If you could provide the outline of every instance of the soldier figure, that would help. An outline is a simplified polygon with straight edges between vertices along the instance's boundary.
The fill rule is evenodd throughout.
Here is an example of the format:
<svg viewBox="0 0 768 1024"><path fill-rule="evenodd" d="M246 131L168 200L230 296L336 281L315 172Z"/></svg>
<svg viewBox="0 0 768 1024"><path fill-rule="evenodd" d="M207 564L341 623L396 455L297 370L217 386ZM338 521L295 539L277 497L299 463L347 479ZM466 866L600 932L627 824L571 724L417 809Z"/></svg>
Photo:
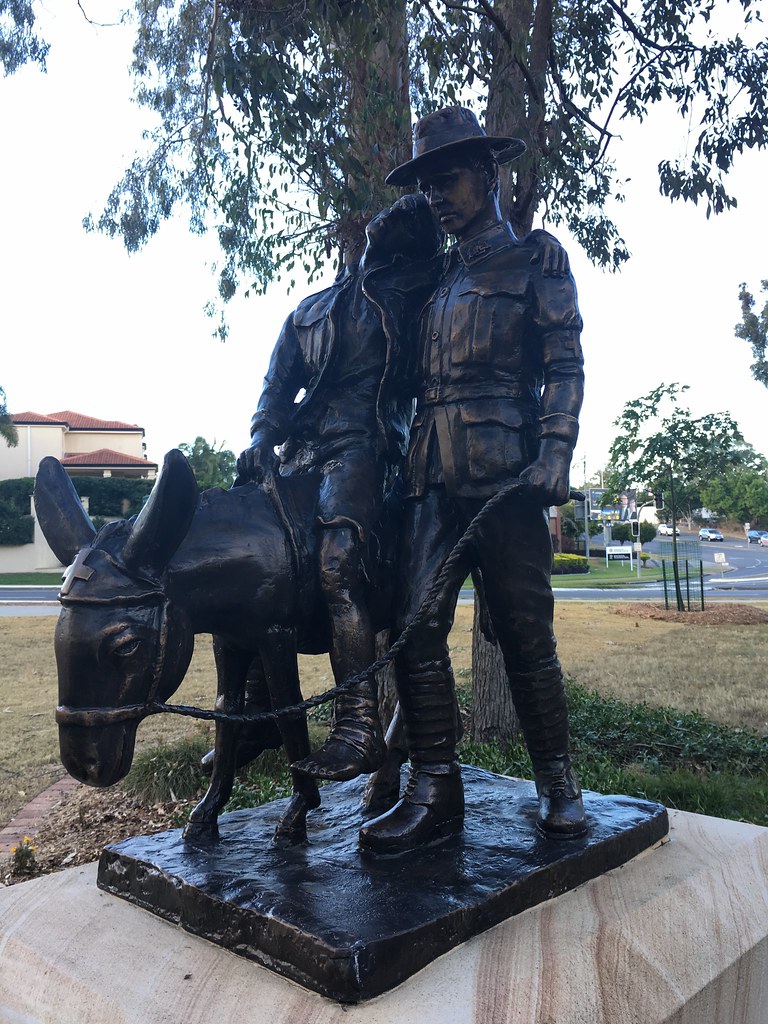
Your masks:
<svg viewBox="0 0 768 1024"><path fill-rule="evenodd" d="M392 467L401 464L406 448L413 401L401 391L397 336L400 331L363 292L364 272L356 263L343 270L332 286L303 300L287 320L275 346L251 429L251 444L238 458L239 477L263 482L276 468L275 447L280 445L280 473L316 473L320 484L315 520L320 533L317 568L331 626L331 661L337 684L368 667L375 659L375 631L369 607L368 545L382 507L385 480ZM335 700L333 725L327 743L295 767L317 778L341 780L376 771L384 758L385 746L380 723L375 682L361 682ZM400 225L405 234L393 234L391 241L417 261L413 268L392 277L388 294L398 307L397 324L407 303L417 301L432 280L428 259L440 248L443 238L423 197L407 197L399 204L409 212Z"/></svg>
<svg viewBox="0 0 768 1024"><path fill-rule="evenodd" d="M501 216L498 201L498 164L518 157L526 148L519 139L487 137L470 110L454 106L423 117L414 128L413 159L391 172L389 184L419 186L441 227L456 238L442 266L438 285L418 318L410 387L417 400L405 470L406 508L400 543L394 637L412 617L449 550L484 503L509 480L518 477L526 484L524 494L510 497L483 526L472 556L482 572L490 615L504 658L511 692L532 761L539 800L538 828L548 836L565 839L584 834L586 827L579 783L569 758L567 708L553 630L553 597L550 584L551 550L546 508L568 500L570 465L584 388L576 289L563 250L543 231L519 240ZM454 586L396 660L398 689L409 745L412 772L403 798L388 812L366 824L360 834L363 848L396 854L460 831L464 820L464 795L456 751L455 691L447 644L461 579ZM370 223L367 262L373 264L412 213L397 204ZM388 271L384 266L366 277L366 292L385 291Z"/></svg>

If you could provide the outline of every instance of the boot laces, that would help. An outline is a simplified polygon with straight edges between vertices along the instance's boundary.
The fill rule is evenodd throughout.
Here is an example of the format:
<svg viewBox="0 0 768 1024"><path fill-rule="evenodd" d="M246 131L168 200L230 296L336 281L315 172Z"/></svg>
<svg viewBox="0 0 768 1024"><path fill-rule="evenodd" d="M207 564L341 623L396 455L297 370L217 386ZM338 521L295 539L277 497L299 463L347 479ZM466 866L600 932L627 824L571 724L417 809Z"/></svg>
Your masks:
<svg viewBox="0 0 768 1024"><path fill-rule="evenodd" d="M562 798L570 795L570 783L568 778L566 769L559 769L552 777L549 787L549 794L550 798Z"/></svg>

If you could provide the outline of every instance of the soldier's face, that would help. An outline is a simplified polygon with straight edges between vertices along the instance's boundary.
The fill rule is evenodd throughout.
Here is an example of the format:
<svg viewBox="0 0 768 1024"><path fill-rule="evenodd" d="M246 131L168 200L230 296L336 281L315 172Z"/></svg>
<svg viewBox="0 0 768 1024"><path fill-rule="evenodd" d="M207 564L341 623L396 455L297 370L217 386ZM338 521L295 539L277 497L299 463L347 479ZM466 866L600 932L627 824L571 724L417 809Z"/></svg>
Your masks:
<svg viewBox="0 0 768 1024"><path fill-rule="evenodd" d="M486 174L481 170L458 162L431 170L427 168L419 179L419 188L428 200L431 208L443 229L461 239L469 236L484 218L492 202L489 193L489 184Z"/></svg>

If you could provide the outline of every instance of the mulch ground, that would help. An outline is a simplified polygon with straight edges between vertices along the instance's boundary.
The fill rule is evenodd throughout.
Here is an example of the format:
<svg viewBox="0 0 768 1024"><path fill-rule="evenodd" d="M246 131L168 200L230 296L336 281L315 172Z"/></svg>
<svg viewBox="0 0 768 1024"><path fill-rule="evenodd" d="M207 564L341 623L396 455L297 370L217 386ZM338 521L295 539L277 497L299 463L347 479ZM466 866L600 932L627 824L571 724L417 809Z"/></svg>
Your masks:
<svg viewBox="0 0 768 1024"><path fill-rule="evenodd" d="M648 603L633 603L631 604L618 604L614 610L615 614L627 617L675 622L688 625L756 625L768 623L768 612L751 605L735 603L720 603L701 609L682 612L670 609L666 610L664 606Z"/></svg>
<svg viewBox="0 0 768 1024"><path fill-rule="evenodd" d="M7 855L0 863L0 883L9 885L58 870L98 860L104 846L133 836L153 833L176 827L183 822L194 804L184 805L173 803L146 804L127 794L120 785L103 791L79 785L49 810L36 829L30 826L26 831L34 846L34 868L25 874L14 873L12 855Z"/></svg>

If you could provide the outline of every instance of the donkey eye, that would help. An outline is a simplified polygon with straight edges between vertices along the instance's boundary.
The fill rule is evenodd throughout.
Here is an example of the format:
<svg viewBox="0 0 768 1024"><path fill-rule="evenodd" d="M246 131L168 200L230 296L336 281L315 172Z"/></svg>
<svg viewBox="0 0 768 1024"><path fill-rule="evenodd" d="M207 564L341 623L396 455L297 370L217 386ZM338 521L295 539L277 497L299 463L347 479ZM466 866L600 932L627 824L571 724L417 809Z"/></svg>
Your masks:
<svg viewBox="0 0 768 1024"><path fill-rule="evenodd" d="M141 645L141 639L135 636L129 635L121 638L115 643L112 653L120 657L128 657L137 653Z"/></svg>

